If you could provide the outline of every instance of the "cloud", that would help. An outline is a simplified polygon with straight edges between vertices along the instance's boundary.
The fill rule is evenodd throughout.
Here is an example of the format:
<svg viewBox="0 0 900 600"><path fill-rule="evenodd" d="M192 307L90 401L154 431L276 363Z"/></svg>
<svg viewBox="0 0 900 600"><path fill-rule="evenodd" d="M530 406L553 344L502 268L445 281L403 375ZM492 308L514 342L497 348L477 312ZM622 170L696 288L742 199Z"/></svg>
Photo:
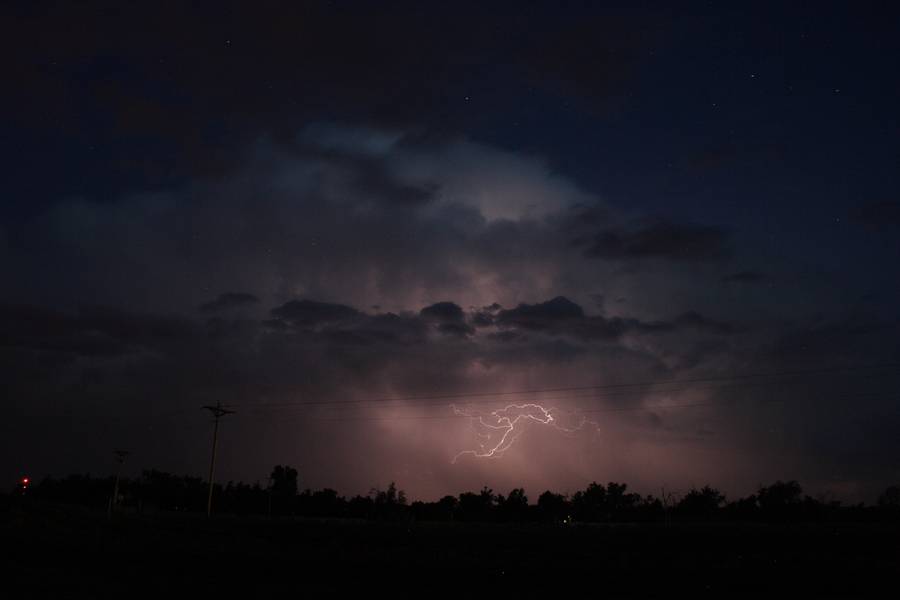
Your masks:
<svg viewBox="0 0 900 600"><path fill-rule="evenodd" d="M342 322L353 318L361 314L357 310L348 306L303 299L305 300L293 300L273 309L271 314L281 320L295 326L314 326Z"/></svg>
<svg viewBox="0 0 900 600"><path fill-rule="evenodd" d="M49 308L27 305L0 305L0 346L14 349L56 353L73 357L112 356L152 349L169 344L176 343L192 334L195 326L189 319L178 316L130 313L110 307L86 307L71 313Z"/></svg>
<svg viewBox="0 0 900 600"><path fill-rule="evenodd" d="M421 309L420 316L427 320L443 323L460 323L464 321L465 316L463 310L456 304L452 302L439 302Z"/></svg>
<svg viewBox="0 0 900 600"><path fill-rule="evenodd" d="M582 307L564 297L558 297L545 302L531 305L522 303L514 309L500 310L492 322L503 329L516 329L524 331L540 332L551 335L563 335L584 340L614 340L627 334L650 335L690 330L719 335L728 335L736 333L739 329L731 324L708 318L695 311L688 311L670 320L643 321L632 317L617 317L607 318L601 315L587 316Z"/></svg>
<svg viewBox="0 0 900 600"><path fill-rule="evenodd" d="M579 258L561 232L562 215L584 204L603 204L570 181L552 173L539 157L520 155L462 139L420 140L413 136L331 125L326 129L308 128L294 148L262 139L246 150L243 170L230 177L199 180L181 189L125 195L112 204L70 197L24 225L14 256L3 263L8 274L22 283L16 291L22 301L53 302L52 280L72 305L96 304L129 306L142 310L179 310L186 305L201 306L212 314L237 298L209 301L211 290L252 290L262 303L284 302L297 297L333 298L336 302L359 306L378 305L394 313L423 305L431 298L464 297L477 304L520 302L529 296L568 292L561 280L578 278L581 259L566 267L563 259ZM332 140L335 136L374 141L359 153ZM52 271L39 278L32 276L39 268Z"/></svg>
<svg viewBox="0 0 900 600"><path fill-rule="evenodd" d="M210 313L214 313L227 310L239 308L244 308L258 304L259 300L256 296L246 293L240 293L230 292L221 294L215 300L201 304L199 307L199 312Z"/></svg>
<svg viewBox="0 0 900 600"><path fill-rule="evenodd" d="M514 326L526 329L542 330L584 319L584 311L580 306L564 297L560 296L542 303L531 305L523 303L514 309L500 310L495 321L502 326Z"/></svg>
<svg viewBox="0 0 900 600"><path fill-rule="evenodd" d="M730 255L727 233L718 227L689 224L681 224L661 220L633 228L607 229L600 232L587 241L586 256L594 258L617 259L658 259L676 261L712 261L724 259Z"/></svg>
<svg viewBox="0 0 900 600"><path fill-rule="evenodd" d="M439 302L424 308L419 313L420 317L426 321L434 323L437 330L444 334L464 337L474 333L474 329L469 325L465 323L465 314L461 308L456 304L452 302Z"/></svg>
<svg viewBox="0 0 900 600"><path fill-rule="evenodd" d="M53 310L30 306L3 306L0 310L0 346L9 349L50 352L71 356L114 356L126 353L129 345L108 332L92 326L89 322L75 315L69 315Z"/></svg>

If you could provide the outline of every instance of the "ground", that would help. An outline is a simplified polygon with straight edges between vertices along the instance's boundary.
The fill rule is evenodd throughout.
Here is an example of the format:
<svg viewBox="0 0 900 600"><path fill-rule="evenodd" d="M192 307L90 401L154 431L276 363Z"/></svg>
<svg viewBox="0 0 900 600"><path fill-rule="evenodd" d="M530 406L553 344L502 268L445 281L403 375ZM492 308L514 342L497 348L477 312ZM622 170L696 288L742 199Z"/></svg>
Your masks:
<svg viewBox="0 0 900 600"><path fill-rule="evenodd" d="M529 597L573 592L605 597L667 597L673 594L702 597L755 597L778 594L799 597L865 597L878 595L878 589L892 589L900 568L900 524L767 524L583 525L426 523L220 517L208 520L201 515L118 515L109 522L104 512L68 507L33 506L0 513L5 589L20 589L24 597L115 597L229 593L257 597L273 593L336 592L467 596L511 592Z"/></svg>

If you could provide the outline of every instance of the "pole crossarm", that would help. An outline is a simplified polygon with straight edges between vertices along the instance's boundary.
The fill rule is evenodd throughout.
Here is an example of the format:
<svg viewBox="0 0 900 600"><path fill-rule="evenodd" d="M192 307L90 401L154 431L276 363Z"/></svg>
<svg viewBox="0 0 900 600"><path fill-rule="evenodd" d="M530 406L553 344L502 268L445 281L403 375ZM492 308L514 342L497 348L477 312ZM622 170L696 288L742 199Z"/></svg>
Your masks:
<svg viewBox="0 0 900 600"><path fill-rule="evenodd" d="M224 408L217 402L216 406L205 405L200 408L210 411L214 418L214 424L212 444L212 449L209 472L209 484L207 508L207 517L211 517L213 491L214 487L214 475L216 456L218 432L218 426L220 418L230 414L234 414L236 411Z"/></svg>
<svg viewBox="0 0 900 600"><path fill-rule="evenodd" d="M236 411L224 408L219 405L213 406L205 405L200 408L208 410L217 418L230 414L234 414Z"/></svg>

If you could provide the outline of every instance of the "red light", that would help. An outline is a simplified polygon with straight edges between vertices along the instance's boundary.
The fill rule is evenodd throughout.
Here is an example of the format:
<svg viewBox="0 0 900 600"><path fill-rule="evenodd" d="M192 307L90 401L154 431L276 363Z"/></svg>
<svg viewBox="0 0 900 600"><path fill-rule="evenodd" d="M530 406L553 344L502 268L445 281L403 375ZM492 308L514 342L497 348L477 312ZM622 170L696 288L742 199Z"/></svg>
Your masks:
<svg viewBox="0 0 900 600"><path fill-rule="evenodd" d="M26 477L22 479L22 483L25 485L27 485L29 482L29 478Z"/></svg>

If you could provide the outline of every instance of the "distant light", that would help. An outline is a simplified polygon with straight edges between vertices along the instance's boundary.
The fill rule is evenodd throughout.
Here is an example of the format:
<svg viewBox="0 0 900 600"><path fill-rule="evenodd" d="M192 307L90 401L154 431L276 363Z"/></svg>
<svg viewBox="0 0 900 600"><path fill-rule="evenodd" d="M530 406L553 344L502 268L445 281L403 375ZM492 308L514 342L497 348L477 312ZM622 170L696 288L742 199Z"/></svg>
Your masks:
<svg viewBox="0 0 900 600"><path fill-rule="evenodd" d="M24 477L22 480L22 483L26 485L28 484L30 480L29 479L28 477Z"/></svg>

